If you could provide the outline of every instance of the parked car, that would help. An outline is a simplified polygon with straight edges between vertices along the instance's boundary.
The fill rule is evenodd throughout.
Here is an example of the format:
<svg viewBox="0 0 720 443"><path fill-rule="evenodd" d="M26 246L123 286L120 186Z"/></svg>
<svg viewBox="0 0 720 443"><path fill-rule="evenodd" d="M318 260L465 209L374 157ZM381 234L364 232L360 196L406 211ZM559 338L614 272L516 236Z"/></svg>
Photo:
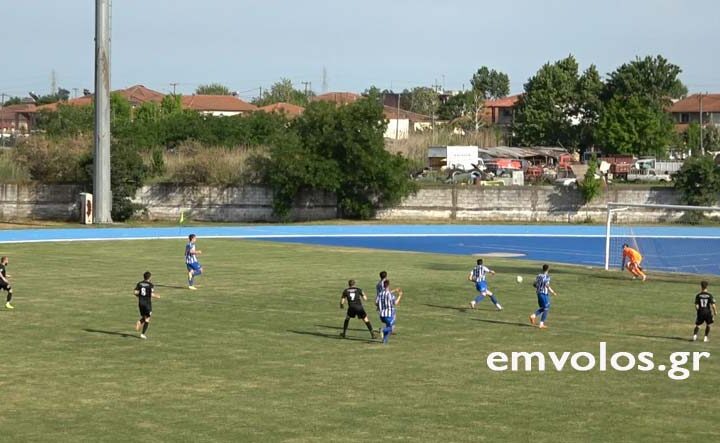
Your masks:
<svg viewBox="0 0 720 443"><path fill-rule="evenodd" d="M633 182L646 182L650 183L663 182L668 182L668 183L672 181L671 175L666 173L657 173L654 169L644 170L636 169L632 169L627 175L627 180Z"/></svg>

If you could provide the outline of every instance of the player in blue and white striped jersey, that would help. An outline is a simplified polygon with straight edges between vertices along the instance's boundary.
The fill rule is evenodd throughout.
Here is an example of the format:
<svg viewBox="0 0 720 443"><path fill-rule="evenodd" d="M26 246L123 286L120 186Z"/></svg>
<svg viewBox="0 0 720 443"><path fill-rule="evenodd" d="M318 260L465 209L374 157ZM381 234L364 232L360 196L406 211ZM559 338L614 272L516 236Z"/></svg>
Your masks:
<svg viewBox="0 0 720 443"><path fill-rule="evenodd" d="M380 294L384 289L384 283L387 279L387 272L382 270L379 274L380 279L376 285L376 296Z"/></svg>
<svg viewBox="0 0 720 443"><path fill-rule="evenodd" d="M467 280L475 282L476 290L480 293L470 303L470 308L475 310L476 304L484 300L485 296L489 296L497 310L502 310L502 307L493 293L488 288L486 278L488 274L494 275L495 272L483 265L483 260L478 258L477 264L470 272Z"/></svg>
<svg viewBox="0 0 720 443"><path fill-rule="evenodd" d="M383 343L387 344L388 340L394 329L396 311L396 307L400 302L404 293L401 288L390 290L389 286L390 282L386 278L383 281L383 290L376 296L376 306L379 313L381 322L386 326L381 329Z"/></svg>
<svg viewBox="0 0 720 443"><path fill-rule="evenodd" d="M540 315L540 321L539 328L543 329L546 328L545 323L550 307L550 294L556 296L557 294L550 285L549 266L550 265L544 264L542 268L542 273L537 275L533 284L536 290L539 308L529 316L531 324L535 325L537 316Z"/></svg>
<svg viewBox="0 0 720 443"><path fill-rule="evenodd" d="M197 289L194 285L194 278L202 274L203 269L196 256L201 254L200 250L196 249L195 244L197 237L195 234L190 234L185 249L185 261L188 273L188 289L193 290Z"/></svg>

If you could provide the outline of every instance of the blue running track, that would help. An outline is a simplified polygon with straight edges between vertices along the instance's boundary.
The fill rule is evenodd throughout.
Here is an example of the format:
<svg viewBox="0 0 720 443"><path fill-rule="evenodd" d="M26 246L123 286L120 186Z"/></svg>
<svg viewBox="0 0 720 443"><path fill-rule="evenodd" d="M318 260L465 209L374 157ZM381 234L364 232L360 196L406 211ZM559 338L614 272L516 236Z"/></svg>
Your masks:
<svg viewBox="0 0 720 443"><path fill-rule="evenodd" d="M574 225L368 225L260 225L232 227L226 226L144 228L92 228L0 230L0 243L154 239L184 238L192 232L203 238L242 238L295 243L465 255L496 253L514 255L524 259L595 266L604 266L605 227L601 226ZM644 265L645 269L720 275L720 228L680 227L633 227L633 239L619 238L613 242L614 249L624 242L636 242L645 257Z"/></svg>

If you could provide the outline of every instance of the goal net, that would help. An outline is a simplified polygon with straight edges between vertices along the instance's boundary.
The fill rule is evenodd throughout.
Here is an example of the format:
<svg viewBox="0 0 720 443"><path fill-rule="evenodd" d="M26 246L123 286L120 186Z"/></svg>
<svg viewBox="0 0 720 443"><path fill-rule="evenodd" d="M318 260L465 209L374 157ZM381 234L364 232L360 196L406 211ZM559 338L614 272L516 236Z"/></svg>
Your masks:
<svg viewBox="0 0 720 443"><path fill-rule="evenodd" d="M625 243L639 251L643 258L642 266L645 270L720 275L720 225L699 226L686 224L688 220L697 220L702 217L713 219L720 217L720 207L608 203L605 242L605 270L623 269L622 248Z"/></svg>

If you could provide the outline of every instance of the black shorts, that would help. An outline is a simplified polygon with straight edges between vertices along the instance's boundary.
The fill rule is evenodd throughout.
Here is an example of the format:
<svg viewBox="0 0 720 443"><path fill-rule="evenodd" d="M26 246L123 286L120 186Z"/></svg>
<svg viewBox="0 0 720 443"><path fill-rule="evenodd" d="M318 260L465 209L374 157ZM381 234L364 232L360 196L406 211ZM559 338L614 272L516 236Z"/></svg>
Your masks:
<svg viewBox="0 0 720 443"><path fill-rule="evenodd" d="M360 319L364 319L367 315L363 307L361 306L359 307L349 306L347 312L347 317L354 318L356 317Z"/></svg>
<svg viewBox="0 0 720 443"><path fill-rule="evenodd" d="M151 305L141 303L140 305L139 303L139 311L141 316L144 317L150 317L152 313L152 309Z"/></svg>
<svg viewBox="0 0 720 443"><path fill-rule="evenodd" d="M713 317L711 311L698 311L696 320L695 324L698 325L705 323L709 325L713 323Z"/></svg>
<svg viewBox="0 0 720 443"><path fill-rule="evenodd" d="M11 288L11 286L4 282L0 282L0 290L2 290L9 291Z"/></svg>

